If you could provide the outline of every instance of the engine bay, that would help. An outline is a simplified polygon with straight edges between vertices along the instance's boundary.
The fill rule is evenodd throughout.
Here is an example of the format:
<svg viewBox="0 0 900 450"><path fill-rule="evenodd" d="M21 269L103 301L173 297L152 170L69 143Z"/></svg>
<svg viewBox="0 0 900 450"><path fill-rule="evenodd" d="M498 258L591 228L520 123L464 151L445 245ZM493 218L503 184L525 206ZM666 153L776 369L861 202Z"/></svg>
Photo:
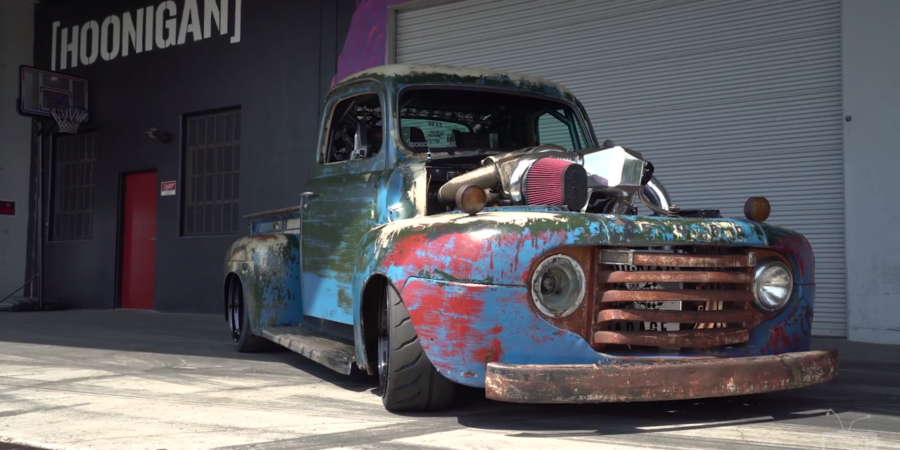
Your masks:
<svg viewBox="0 0 900 450"><path fill-rule="evenodd" d="M651 210L652 214L672 217L691 216L716 217L718 212L706 211L682 211L672 203L666 191L653 175L653 165L638 153L607 141L604 146L583 151L571 151L553 144L541 145L489 156L469 155L452 158L431 160L426 164L428 193L427 214L431 215L456 210L456 194L466 186L475 185L486 191L488 207L519 206L537 206L560 207L572 211L588 213L633 215L638 213L638 202Z"/></svg>
<svg viewBox="0 0 900 450"><path fill-rule="evenodd" d="M459 209L457 194L474 185L486 207L535 206L555 207L577 212L604 214L637 215L639 204L649 209L653 215L674 217L701 214L705 217L715 217L716 211L683 211L673 204L665 189L654 176L654 165L637 152L607 140L597 147L591 144L592 133L575 105L539 96L485 89L444 89L427 86L412 86L401 89L397 105L398 129L398 149L412 159L425 158L427 194L426 214L430 215Z"/></svg>

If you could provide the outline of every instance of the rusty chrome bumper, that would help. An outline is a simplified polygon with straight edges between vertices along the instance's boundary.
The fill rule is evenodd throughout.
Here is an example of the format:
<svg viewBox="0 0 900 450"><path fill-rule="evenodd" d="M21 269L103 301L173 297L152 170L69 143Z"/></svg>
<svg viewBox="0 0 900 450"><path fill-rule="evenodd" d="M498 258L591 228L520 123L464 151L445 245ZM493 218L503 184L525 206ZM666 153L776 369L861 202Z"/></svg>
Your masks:
<svg viewBox="0 0 900 450"><path fill-rule="evenodd" d="M837 375L838 367L837 349L800 352L764 356L708 359L677 359L662 361L593 365L515 365L489 362L486 372L486 397L493 400L522 403L585 403L659 401L730 396L762 393L803 387L829 381Z"/></svg>

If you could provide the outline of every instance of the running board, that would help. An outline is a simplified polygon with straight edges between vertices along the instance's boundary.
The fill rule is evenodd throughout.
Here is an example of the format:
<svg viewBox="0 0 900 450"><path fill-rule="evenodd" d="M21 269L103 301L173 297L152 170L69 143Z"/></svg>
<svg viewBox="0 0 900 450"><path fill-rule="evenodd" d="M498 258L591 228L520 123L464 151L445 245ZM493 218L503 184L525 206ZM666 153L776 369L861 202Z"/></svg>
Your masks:
<svg viewBox="0 0 900 450"><path fill-rule="evenodd" d="M301 326L285 326L283 327L266 327L261 329L261 337L287 348L344 375L349 375L352 369L352 365L355 361L355 348L351 345L331 338L316 334Z"/></svg>

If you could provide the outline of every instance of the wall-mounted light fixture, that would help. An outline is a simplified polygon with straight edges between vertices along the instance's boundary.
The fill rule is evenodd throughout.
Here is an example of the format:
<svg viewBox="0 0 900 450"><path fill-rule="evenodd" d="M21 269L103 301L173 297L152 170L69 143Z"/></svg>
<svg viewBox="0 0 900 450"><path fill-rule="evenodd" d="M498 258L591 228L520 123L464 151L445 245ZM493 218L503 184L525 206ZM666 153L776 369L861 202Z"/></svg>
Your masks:
<svg viewBox="0 0 900 450"><path fill-rule="evenodd" d="M161 131L156 128L151 128L145 131L149 138L159 141L161 143L168 143L171 139L171 134L167 132Z"/></svg>

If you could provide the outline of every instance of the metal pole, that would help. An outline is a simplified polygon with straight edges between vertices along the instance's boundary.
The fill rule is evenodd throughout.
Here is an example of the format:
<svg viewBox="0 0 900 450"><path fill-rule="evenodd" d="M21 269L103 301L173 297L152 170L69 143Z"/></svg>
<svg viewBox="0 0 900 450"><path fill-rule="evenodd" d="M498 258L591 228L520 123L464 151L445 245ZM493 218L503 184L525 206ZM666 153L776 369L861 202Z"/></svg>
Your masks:
<svg viewBox="0 0 900 450"><path fill-rule="evenodd" d="M43 247L44 233L43 212L44 204L43 200L44 196L43 169L43 123L41 122L38 127L38 198L37 223L38 227L38 250L37 254L38 264L38 275L39 279L38 290L38 310L43 310L43 289L44 285L43 268Z"/></svg>
<svg viewBox="0 0 900 450"><path fill-rule="evenodd" d="M38 225L37 210L35 210L35 216L34 227L28 231L34 239L30 255L35 258L34 263L35 276L32 277L27 284L29 285L29 289L26 294L30 297L35 297L36 287L35 280L37 276L37 247L39 239L38 232ZM32 131L32 152L36 146L34 138L40 135L39 133ZM39 131L41 125L38 119L33 119L32 122L33 127L37 127ZM37 186L32 185L35 189L34 193L37 193ZM30 182L34 183L34 178ZM35 203L37 203L37 199L35 197ZM37 177L37 170L35 174Z"/></svg>
<svg viewBox="0 0 900 450"><path fill-rule="evenodd" d="M52 216L52 210L53 206L50 202L53 198L55 182L55 159L54 155L55 145L55 135L52 133L48 133L49 139L47 151L48 156L47 161L47 179L45 192L47 192L46 209L44 224L44 235L45 242L49 242L50 234L50 219ZM41 258L41 275L44 270L44 255L42 251ZM43 284L40 286L43 288Z"/></svg>

